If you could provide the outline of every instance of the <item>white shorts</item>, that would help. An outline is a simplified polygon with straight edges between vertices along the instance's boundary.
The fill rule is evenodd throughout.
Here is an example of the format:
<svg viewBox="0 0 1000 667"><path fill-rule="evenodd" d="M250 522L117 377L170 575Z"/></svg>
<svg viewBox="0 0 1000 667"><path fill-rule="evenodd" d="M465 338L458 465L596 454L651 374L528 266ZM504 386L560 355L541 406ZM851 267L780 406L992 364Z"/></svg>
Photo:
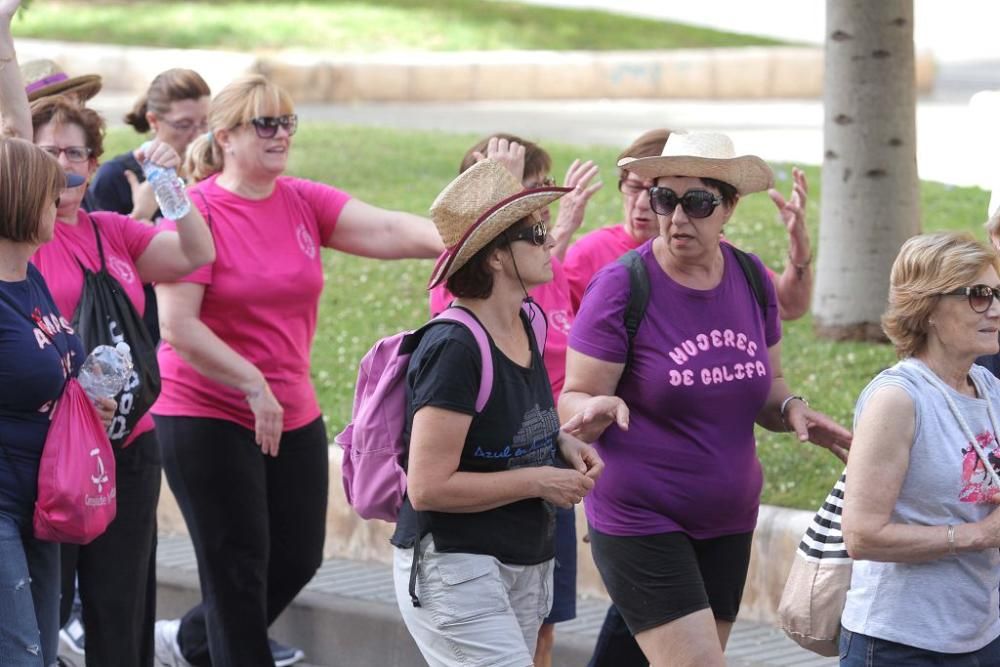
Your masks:
<svg viewBox="0 0 1000 667"><path fill-rule="evenodd" d="M394 582L397 601L404 623L430 667L532 667L538 631L552 604L553 559L536 565L507 565L490 556L464 553L439 553L435 551L432 537L424 536L415 589L422 606L414 608L408 592L413 549L394 549Z"/></svg>

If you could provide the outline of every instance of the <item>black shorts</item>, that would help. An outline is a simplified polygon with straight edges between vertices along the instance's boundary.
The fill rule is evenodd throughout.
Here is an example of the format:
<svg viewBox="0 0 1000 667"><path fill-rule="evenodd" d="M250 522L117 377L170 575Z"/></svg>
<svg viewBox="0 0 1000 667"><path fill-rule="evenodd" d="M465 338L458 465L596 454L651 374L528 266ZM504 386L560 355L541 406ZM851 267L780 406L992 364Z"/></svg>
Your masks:
<svg viewBox="0 0 1000 667"><path fill-rule="evenodd" d="M633 634L661 625L706 608L711 608L715 619L732 622L738 614L749 564L752 532L701 540L691 538L679 531L645 536L615 536L602 533L589 527L593 558L611 598Z"/></svg>

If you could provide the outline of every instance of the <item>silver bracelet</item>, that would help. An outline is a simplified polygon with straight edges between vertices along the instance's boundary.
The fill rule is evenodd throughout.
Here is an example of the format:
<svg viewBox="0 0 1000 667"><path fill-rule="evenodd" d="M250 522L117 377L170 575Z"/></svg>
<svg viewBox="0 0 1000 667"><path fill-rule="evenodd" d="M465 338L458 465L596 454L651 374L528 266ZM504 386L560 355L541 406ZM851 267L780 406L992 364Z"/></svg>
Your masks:
<svg viewBox="0 0 1000 667"><path fill-rule="evenodd" d="M956 555L955 534L955 524L949 524L948 527L947 537L948 545L948 555Z"/></svg>
<svg viewBox="0 0 1000 667"><path fill-rule="evenodd" d="M797 400L802 401L808 408L809 404L808 401L803 397L799 395L790 395L782 401L779 412L782 421L786 423L785 414L787 406L792 400Z"/></svg>

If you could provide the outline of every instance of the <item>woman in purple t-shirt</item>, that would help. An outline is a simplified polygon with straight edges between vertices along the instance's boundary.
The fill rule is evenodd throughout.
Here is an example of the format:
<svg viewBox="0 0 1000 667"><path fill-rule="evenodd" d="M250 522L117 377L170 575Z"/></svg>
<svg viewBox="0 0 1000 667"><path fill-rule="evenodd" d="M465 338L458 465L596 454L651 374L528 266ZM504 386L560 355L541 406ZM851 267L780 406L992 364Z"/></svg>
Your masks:
<svg viewBox="0 0 1000 667"><path fill-rule="evenodd" d="M794 431L801 441L811 440L845 459L851 433L795 396L781 376L780 329L776 292L759 259L749 256L764 284L765 304L762 308L732 246L719 241L741 195L767 190L774 183L770 168L757 156L736 157L730 139L722 134L671 134L660 157L626 158L618 164L641 178L655 180L648 193L660 227L659 235L636 250L650 285L648 304L633 340L626 334L624 315L631 291L628 267L616 262L599 271L585 293L570 335L566 382L559 406L566 430L596 444L607 469L585 504L595 561L612 598L651 664L724 666L723 651L742 596L763 480L752 434L755 422L773 431Z"/></svg>

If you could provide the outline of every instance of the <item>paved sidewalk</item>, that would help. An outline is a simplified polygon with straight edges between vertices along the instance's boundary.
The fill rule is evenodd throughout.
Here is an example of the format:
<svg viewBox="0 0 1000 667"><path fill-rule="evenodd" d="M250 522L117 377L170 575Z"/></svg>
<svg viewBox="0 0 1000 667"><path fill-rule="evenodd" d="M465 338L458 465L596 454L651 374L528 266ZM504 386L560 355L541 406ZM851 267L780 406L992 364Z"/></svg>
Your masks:
<svg viewBox="0 0 1000 667"><path fill-rule="evenodd" d="M391 571L388 565L331 559L325 561L312 581L272 629L277 639L303 647L311 664L317 667L420 667L424 664L399 618L392 583ZM731 667L832 667L838 661L819 657L798 647L775 628L747 621L737 621L731 637L726 659ZM158 609L160 617L172 617L181 613L198 598L197 569L191 543L186 537L161 537L158 552ZM558 626L555 659L555 667L582 667L587 662L607 607L605 601L581 598L578 602L578 618Z"/></svg>

